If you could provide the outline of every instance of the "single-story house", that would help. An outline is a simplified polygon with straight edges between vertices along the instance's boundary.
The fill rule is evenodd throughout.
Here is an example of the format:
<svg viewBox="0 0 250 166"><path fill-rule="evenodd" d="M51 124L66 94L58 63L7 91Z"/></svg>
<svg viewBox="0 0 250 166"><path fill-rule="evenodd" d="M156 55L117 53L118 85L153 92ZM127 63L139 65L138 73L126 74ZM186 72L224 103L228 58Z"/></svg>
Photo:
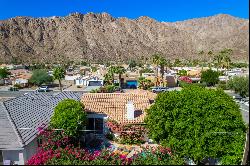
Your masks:
<svg viewBox="0 0 250 166"><path fill-rule="evenodd" d="M111 119L116 121L120 124L139 124L144 123L144 119L146 114L145 110L150 107L151 104L155 97L155 94L148 94L152 92L146 92L142 93L138 91L135 93L88 93L82 96L81 102L85 105L85 110L88 114L87 130L96 130L100 134L104 134L106 130L105 119Z"/></svg>
<svg viewBox="0 0 250 166"><path fill-rule="evenodd" d="M27 160L36 153L38 145L37 136L38 132L37 128L42 126L46 127L48 124L52 115L53 115L54 108L61 100L66 99L71 99L80 100L82 93L76 92L63 92L55 94L34 92L32 92L0 103L0 162L1 160L5 163L13 162L19 165L24 165Z"/></svg>
<svg viewBox="0 0 250 166"><path fill-rule="evenodd" d="M13 85L17 84L23 87L29 86L28 85L28 81L31 77L32 75L29 73L26 73L22 74L18 76L15 77L12 82Z"/></svg>

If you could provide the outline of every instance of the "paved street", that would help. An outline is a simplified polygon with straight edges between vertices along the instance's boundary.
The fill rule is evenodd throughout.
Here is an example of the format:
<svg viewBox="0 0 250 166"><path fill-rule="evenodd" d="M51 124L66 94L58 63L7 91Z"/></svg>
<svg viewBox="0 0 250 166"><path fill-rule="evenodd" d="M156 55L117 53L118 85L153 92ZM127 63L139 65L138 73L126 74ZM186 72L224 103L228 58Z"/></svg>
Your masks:
<svg viewBox="0 0 250 166"><path fill-rule="evenodd" d="M246 105L241 103L237 103L240 105L241 112L244 120L248 125L249 123L249 106ZM232 91L224 91L231 96L237 96L237 94Z"/></svg>

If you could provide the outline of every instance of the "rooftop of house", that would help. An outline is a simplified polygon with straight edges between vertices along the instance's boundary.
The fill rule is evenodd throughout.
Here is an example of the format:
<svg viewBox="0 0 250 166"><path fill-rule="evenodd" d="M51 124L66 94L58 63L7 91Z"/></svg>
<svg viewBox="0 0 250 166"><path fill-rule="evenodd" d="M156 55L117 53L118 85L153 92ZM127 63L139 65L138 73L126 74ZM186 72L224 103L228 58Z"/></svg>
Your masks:
<svg viewBox="0 0 250 166"><path fill-rule="evenodd" d="M55 94L51 93L46 93L32 92L0 103L0 149L16 149L21 148L28 144L37 136L38 132L37 128L43 126L41 125L47 126L53 113L54 108L61 100L66 99L71 99L80 100L82 93L78 92L63 92Z"/></svg>
<svg viewBox="0 0 250 166"><path fill-rule="evenodd" d="M151 103L151 101L154 97L156 97L149 93L143 92L137 93L140 91L136 92L126 93L90 93L83 95L81 101L84 105L87 112L90 112L100 114L105 114L111 119L117 121L117 122L122 124L139 123L143 123L145 116L146 115L145 110L150 107ZM132 120L128 120L127 116L126 105L129 101L132 101L134 105L135 109L134 114L134 119Z"/></svg>

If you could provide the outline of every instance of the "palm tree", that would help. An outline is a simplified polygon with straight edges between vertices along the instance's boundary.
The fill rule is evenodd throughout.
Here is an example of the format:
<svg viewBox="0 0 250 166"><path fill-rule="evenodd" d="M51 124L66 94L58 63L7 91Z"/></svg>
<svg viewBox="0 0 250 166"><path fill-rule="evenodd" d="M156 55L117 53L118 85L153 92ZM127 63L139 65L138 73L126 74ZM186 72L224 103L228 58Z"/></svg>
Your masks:
<svg viewBox="0 0 250 166"><path fill-rule="evenodd" d="M207 51L209 52L207 53L209 57L209 63L208 61L209 65L209 68L211 68L211 57L213 56L213 52L210 50L211 51Z"/></svg>
<svg viewBox="0 0 250 166"><path fill-rule="evenodd" d="M163 87L164 85L164 80L163 82L164 78L165 67L167 67L168 62L165 58L161 57L160 60L160 65L159 63L160 67L161 79L163 83Z"/></svg>
<svg viewBox="0 0 250 166"><path fill-rule="evenodd" d="M156 64L155 71L155 76L156 74L155 78L156 76L156 83L155 84L157 87L158 83L158 67L160 63L161 59L161 56L158 54L154 54L152 57L152 61L155 66Z"/></svg>
<svg viewBox="0 0 250 166"><path fill-rule="evenodd" d="M112 84L114 84L114 74L116 70L116 67L114 66L110 66L107 74L110 75L108 76L112 78Z"/></svg>
<svg viewBox="0 0 250 166"><path fill-rule="evenodd" d="M222 68L227 68L227 70L230 66L230 62L231 62L230 56L231 56L233 52L232 49L227 49L227 48L223 50L219 52L219 53L216 57L215 55L215 59L217 62L217 66L221 67ZM218 68L217 69L218 71Z"/></svg>
<svg viewBox="0 0 250 166"><path fill-rule="evenodd" d="M61 81L65 76L65 70L61 67L60 66L55 68L54 67L53 74L54 79L57 79L59 82L59 86L61 93L62 91L62 86Z"/></svg>
<svg viewBox="0 0 250 166"><path fill-rule="evenodd" d="M116 68L115 66L115 73L119 75L119 86L121 89L121 75L125 73L126 71L126 69L125 68L121 66L117 66Z"/></svg>
<svg viewBox="0 0 250 166"><path fill-rule="evenodd" d="M233 50L231 49L225 49L223 50L224 54L223 60L225 64L224 65L226 68L228 70L230 66L231 60L231 58L230 58L233 52Z"/></svg>
<svg viewBox="0 0 250 166"><path fill-rule="evenodd" d="M221 51L219 54L215 55L214 60L216 63L217 70L218 72L218 68L221 67L223 58L223 54L222 56Z"/></svg>
<svg viewBox="0 0 250 166"><path fill-rule="evenodd" d="M203 70L203 69L205 61L204 55L204 51L203 50L198 53L198 54L200 57L202 64L202 72Z"/></svg>

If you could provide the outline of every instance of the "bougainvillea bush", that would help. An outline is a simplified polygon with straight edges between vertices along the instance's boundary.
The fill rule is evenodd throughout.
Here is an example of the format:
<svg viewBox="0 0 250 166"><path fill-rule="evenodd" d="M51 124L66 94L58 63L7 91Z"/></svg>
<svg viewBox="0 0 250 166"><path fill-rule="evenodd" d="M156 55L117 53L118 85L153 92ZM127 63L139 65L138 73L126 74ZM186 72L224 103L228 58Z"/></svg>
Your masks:
<svg viewBox="0 0 250 166"><path fill-rule="evenodd" d="M160 146L156 148L143 147L141 151L130 156L113 152L111 149L107 148L108 149L97 150L93 152L87 149L81 148L70 138L66 136L63 132L59 131L53 131L42 131L39 137L43 142L37 153L33 157L27 161L26 165L162 165L183 164L183 160L172 154L171 150Z"/></svg>
<svg viewBox="0 0 250 166"><path fill-rule="evenodd" d="M156 141L170 148L183 157L187 157L193 160L195 163L200 164L204 158L208 157L220 159L222 164L240 164L243 155L246 129L239 107L234 101L233 98L228 95L222 90L207 89L205 88L194 86L188 86L179 91L174 91L163 93L158 95L153 105L147 111L146 123L149 130L150 137Z"/></svg>
<svg viewBox="0 0 250 166"><path fill-rule="evenodd" d="M192 81L189 77L185 76L181 76L180 78L179 76L179 80L186 83L192 83Z"/></svg>
<svg viewBox="0 0 250 166"><path fill-rule="evenodd" d="M145 127L141 125L129 124L125 125L121 125L116 122L112 120L110 120L106 122L107 127L111 130L111 132L115 133L119 133L120 135L118 141L119 143L124 144L141 144L145 143L145 139L144 136L146 133L146 129Z"/></svg>

